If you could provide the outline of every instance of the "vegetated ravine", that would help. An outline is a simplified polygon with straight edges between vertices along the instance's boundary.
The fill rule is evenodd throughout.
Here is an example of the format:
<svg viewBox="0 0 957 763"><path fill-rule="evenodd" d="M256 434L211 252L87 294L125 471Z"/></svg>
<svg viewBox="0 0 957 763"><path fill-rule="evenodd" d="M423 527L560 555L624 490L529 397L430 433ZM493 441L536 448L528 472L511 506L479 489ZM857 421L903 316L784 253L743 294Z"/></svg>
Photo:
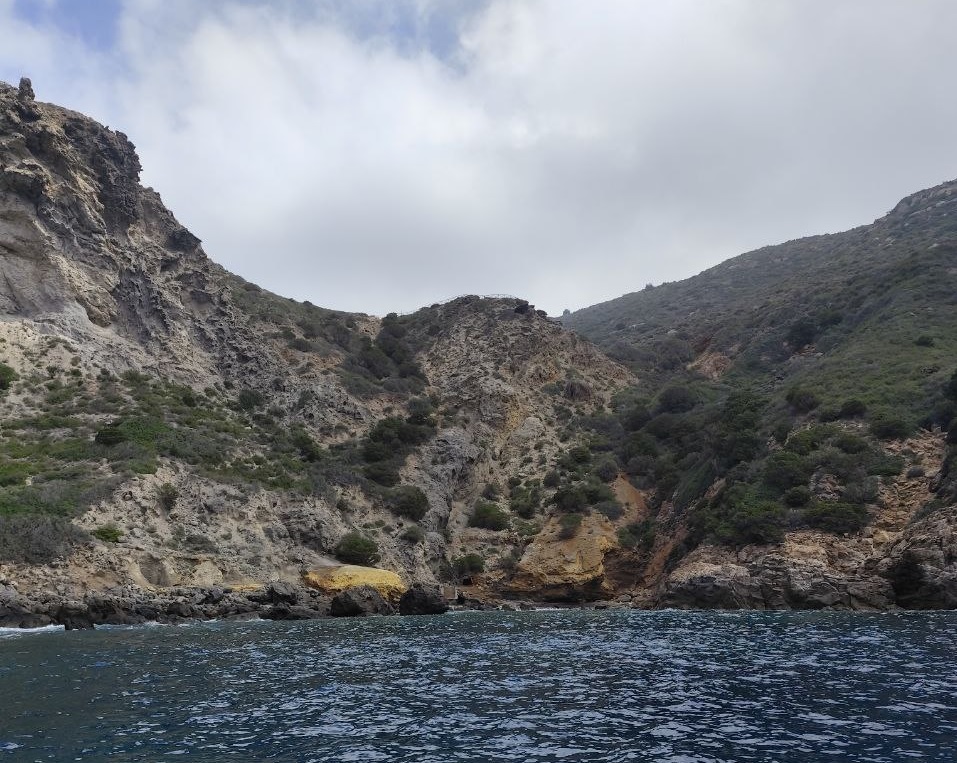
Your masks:
<svg viewBox="0 0 957 763"><path fill-rule="evenodd" d="M308 617L328 612L337 589L327 579L344 562L356 589L349 612L390 611L409 584L454 586L467 606L494 606L503 600L585 602L638 607L835 608L953 607L957 601L954 534L957 476L952 468L957 400L957 182L916 193L870 226L753 251L682 282L646 289L555 321L522 300L468 297L385 318L334 311L274 295L218 267L139 178L139 161L129 139L75 112L36 101L28 81L0 91L0 625L71 624L233 616ZM387 584L373 566L395 573Z"/></svg>

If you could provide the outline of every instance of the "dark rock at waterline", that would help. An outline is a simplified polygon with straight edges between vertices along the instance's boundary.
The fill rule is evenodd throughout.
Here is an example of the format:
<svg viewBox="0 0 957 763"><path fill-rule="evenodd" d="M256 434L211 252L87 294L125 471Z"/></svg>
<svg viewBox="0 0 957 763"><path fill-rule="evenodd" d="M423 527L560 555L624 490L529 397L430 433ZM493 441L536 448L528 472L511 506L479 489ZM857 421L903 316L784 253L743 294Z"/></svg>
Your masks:
<svg viewBox="0 0 957 763"><path fill-rule="evenodd" d="M418 583L407 590L402 596L399 602L399 611L401 615L421 615L444 614L449 608L447 603L437 588L430 588Z"/></svg>
<svg viewBox="0 0 957 763"><path fill-rule="evenodd" d="M334 617L352 617L370 615L388 615L395 614L395 608L381 596L378 590L370 586L355 586L338 593L331 601L330 614Z"/></svg>
<svg viewBox="0 0 957 763"><path fill-rule="evenodd" d="M89 610L84 604L73 602L69 602L61 605L55 612L53 616L54 622L64 626L66 630L85 630L94 628L94 623Z"/></svg>
<svg viewBox="0 0 957 763"><path fill-rule="evenodd" d="M22 603L17 596L13 595L4 599L0 599L0 627L9 628L32 628L43 627L51 624L52 620L49 615L35 611L33 605Z"/></svg>
<svg viewBox="0 0 957 763"><path fill-rule="evenodd" d="M283 620L287 621L298 620L306 620L315 619L322 616L322 613L316 609L304 606L280 604L258 614L262 619L273 620Z"/></svg>

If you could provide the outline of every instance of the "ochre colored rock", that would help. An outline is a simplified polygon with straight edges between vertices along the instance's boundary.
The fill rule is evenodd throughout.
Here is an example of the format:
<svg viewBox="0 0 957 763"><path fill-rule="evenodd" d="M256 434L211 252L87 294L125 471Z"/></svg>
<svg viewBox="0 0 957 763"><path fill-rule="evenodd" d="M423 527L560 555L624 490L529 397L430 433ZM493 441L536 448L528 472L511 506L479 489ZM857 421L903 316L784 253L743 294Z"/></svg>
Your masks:
<svg viewBox="0 0 957 763"><path fill-rule="evenodd" d="M604 516L593 514L585 517L574 537L566 539L560 538L561 526L556 518L551 519L543 530L527 548L507 589L509 593L536 599L559 601L591 600L610 597L613 588L607 578L604 563L606 553L619 547L614 526Z"/></svg>
<svg viewBox="0 0 957 763"><path fill-rule="evenodd" d="M378 568L350 565L341 565L307 571L302 577L305 585L327 593L336 594L349 588L364 586L369 586L377 590L385 599L393 602L397 601L408 588L396 572Z"/></svg>

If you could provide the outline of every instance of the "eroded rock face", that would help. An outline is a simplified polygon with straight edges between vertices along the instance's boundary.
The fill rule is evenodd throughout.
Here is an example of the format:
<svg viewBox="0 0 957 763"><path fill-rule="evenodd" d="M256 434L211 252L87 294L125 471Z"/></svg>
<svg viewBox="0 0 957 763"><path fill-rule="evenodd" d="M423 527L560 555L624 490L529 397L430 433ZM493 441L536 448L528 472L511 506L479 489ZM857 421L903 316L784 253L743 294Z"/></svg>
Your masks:
<svg viewBox="0 0 957 763"><path fill-rule="evenodd" d="M584 517L575 534L564 539L562 525L557 518L549 521L542 531L526 549L506 590L511 595L541 599L547 601L574 602L608 598L615 592L612 583L606 577L605 554L619 546L614 528L606 518L600 515L594 514Z"/></svg>
<svg viewBox="0 0 957 763"><path fill-rule="evenodd" d="M334 617L352 617L374 615L390 615L395 613L395 609L391 603L385 599L377 589L366 585L347 588L334 596L331 603L330 614Z"/></svg>
<svg viewBox="0 0 957 763"><path fill-rule="evenodd" d="M340 565L309 571L302 576L305 585L326 593L335 594L354 588L373 588L385 599L396 602L408 588L398 574L389 570L355 565Z"/></svg>
<svg viewBox="0 0 957 763"><path fill-rule="evenodd" d="M897 604L902 607L912 609L957 609L957 531L957 506L938 510L912 523L905 529L899 542L895 544L888 558L879 568L892 586Z"/></svg>
<svg viewBox="0 0 957 763"><path fill-rule="evenodd" d="M738 552L729 549L706 546L693 551L665 581L657 604L664 607L712 609L835 609L882 610L894 606L894 594L888 582L878 575L866 572L867 557L860 555L834 555L833 544L822 534L794 534L781 547L749 547Z"/></svg>
<svg viewBox="0 0 957 763"><path fill-rule="evenodd" d="M399 601L399 614L404 615L428 615L443 614L448 611L449 607L438 588L419 584L415 584L404 593Z"/></svg>

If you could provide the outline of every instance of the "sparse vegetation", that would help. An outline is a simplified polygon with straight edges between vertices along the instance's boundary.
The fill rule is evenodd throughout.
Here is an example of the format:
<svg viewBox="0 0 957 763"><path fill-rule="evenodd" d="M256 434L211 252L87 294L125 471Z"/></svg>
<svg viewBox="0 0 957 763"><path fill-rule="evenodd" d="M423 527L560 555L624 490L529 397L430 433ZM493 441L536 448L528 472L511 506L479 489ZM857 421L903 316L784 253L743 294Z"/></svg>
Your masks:
<svg viewBox="0 0 957 763"><path fill-rule="evenodd" d="M506 512L500 507L493 503L479 500L476 504L469 522L470 526L497 531L506 530L509 526L509 518Z"/></svg>
<svg viewBox="0 0 957 763"><path fill-rule="evenodd" d="M345 535L335 547L334 552L337 558L346 563L368 566L376 563L379 559L378 544L372 539L355 531Z"/></svg>

